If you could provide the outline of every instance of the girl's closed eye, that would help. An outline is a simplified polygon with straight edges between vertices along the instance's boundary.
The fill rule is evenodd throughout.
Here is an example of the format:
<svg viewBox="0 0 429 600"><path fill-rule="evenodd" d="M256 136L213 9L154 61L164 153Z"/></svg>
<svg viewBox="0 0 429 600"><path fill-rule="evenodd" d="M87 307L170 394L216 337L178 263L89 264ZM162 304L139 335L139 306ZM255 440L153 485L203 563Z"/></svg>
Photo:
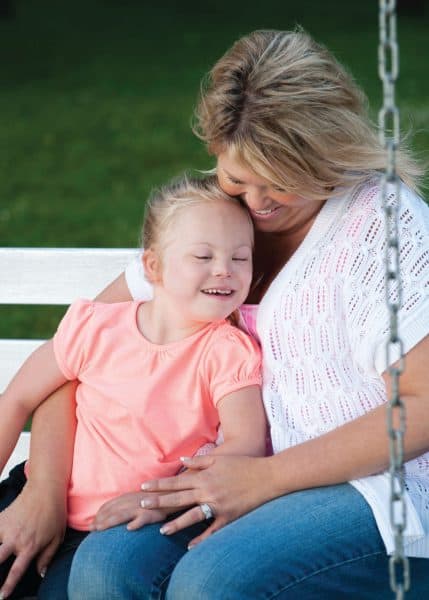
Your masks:
<svg viewBox="0 0 429 600"><path fill-rule="evenodd" d="M245 262L249 261L249 257L233 257L232 260L234 261Z"/></svg>
<svg viewBox="0 0 429 600"><path fill-rule="evenodd" d="M194 259L195 258L199 260L210 260L212 257L208 255L194 255Z"/></svg>

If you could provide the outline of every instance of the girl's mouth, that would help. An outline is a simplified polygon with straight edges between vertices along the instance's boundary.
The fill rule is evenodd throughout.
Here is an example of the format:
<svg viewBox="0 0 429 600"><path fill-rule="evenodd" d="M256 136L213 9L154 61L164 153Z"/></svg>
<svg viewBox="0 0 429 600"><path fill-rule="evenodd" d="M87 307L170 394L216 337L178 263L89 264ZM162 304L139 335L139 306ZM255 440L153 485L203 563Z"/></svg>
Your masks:
<svg viewBox="0 0 429 600"><path fill-rule="evenodd" d="M215 296L219 296L226 297L230 296L235 292L231 289L226 289L212 288L209 288L201 290L204 294Z"/></svg>

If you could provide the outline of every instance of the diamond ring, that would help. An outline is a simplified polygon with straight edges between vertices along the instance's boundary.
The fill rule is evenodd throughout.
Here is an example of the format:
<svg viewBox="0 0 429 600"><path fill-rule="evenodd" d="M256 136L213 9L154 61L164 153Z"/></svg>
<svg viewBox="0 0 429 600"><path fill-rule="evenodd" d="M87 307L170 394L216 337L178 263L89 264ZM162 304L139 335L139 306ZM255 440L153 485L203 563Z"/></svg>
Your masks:
<svg viewBox="0 0 429 600"><path fill-rule="evenodd" d="M209 519L214 518L214 512L212 508L207 503L203 503L199 505L199 506L206 520Z"/></svg>

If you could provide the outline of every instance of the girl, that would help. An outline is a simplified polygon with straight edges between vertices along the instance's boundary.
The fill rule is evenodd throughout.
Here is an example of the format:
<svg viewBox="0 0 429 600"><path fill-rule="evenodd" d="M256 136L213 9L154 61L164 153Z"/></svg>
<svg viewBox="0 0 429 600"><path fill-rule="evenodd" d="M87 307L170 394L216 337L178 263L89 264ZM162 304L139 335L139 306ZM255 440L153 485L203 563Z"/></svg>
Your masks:
<svg viewBox="0 0 429 600"><path fill-rule="evenodd" d="M139 488L143 479L176 474L181 468L180 456L196 453L203 445L215 442L220 423L224 440L213 452L261 455L265 446L265 421L260 395L260 355L256 342L226 320L248 296L252 275L253 226L246 209L219 189L215 177L200 181L184 179L163 188L149 200L143 231L145 273L153 288L153 299L146 302L131 302L112 304L78 301L71 305L53 338L34 352L11 382L2 398L2 417L0 425L0 465L5 463L27 418L43 399L67 380L78 379L77 398L77 425L71 482L68 494L68 531L39 592L39 597L66 598L67 574L73 553L92 527L94 518L101 507L118 496ZM136 501L129 530L164 518L166 513L143 510ZM211 516L209 508L204 504L199 509L206 519Z"/></svg>

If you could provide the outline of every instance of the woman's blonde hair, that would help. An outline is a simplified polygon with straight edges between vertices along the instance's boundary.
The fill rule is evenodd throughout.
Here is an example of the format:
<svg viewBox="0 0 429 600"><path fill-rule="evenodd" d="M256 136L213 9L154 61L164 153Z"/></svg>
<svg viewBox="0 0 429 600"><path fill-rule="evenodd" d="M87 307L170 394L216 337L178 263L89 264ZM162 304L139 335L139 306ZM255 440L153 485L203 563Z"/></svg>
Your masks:
<svg viewBox="0 0 429 600"><path fill-rule="evenodd" d="M366 96L346 70L327 49L317 43L303 30L288 32L261 30L252 33L237 41L232 47L215 65L203 84L196 114L195 133L205 141L211 153L218 154L227 150L238 160L276 186L312 199L325 199L328 192L340 193L342 187L352 185L368 179L369 175L386 167L386 154L378 139L376 129L368 117ZM401 178L409 185L416 188L423 171L402 147L397 154L397 170Z"/></svg>
<svg viewBox="0 0 429 600"><path fill-rule="evenodd" d="M239 199L231 197L220 188L217 179L214 175L203 178L194 178L186 174L153 191L146 204L144 221L141 236L141 242L144 249L152 248L156 249L161 247L165 235L169 230L178 214L182 211L204 203L225 202L238 207L248 221L253 237L253 225L248 211Z"/></svg>

